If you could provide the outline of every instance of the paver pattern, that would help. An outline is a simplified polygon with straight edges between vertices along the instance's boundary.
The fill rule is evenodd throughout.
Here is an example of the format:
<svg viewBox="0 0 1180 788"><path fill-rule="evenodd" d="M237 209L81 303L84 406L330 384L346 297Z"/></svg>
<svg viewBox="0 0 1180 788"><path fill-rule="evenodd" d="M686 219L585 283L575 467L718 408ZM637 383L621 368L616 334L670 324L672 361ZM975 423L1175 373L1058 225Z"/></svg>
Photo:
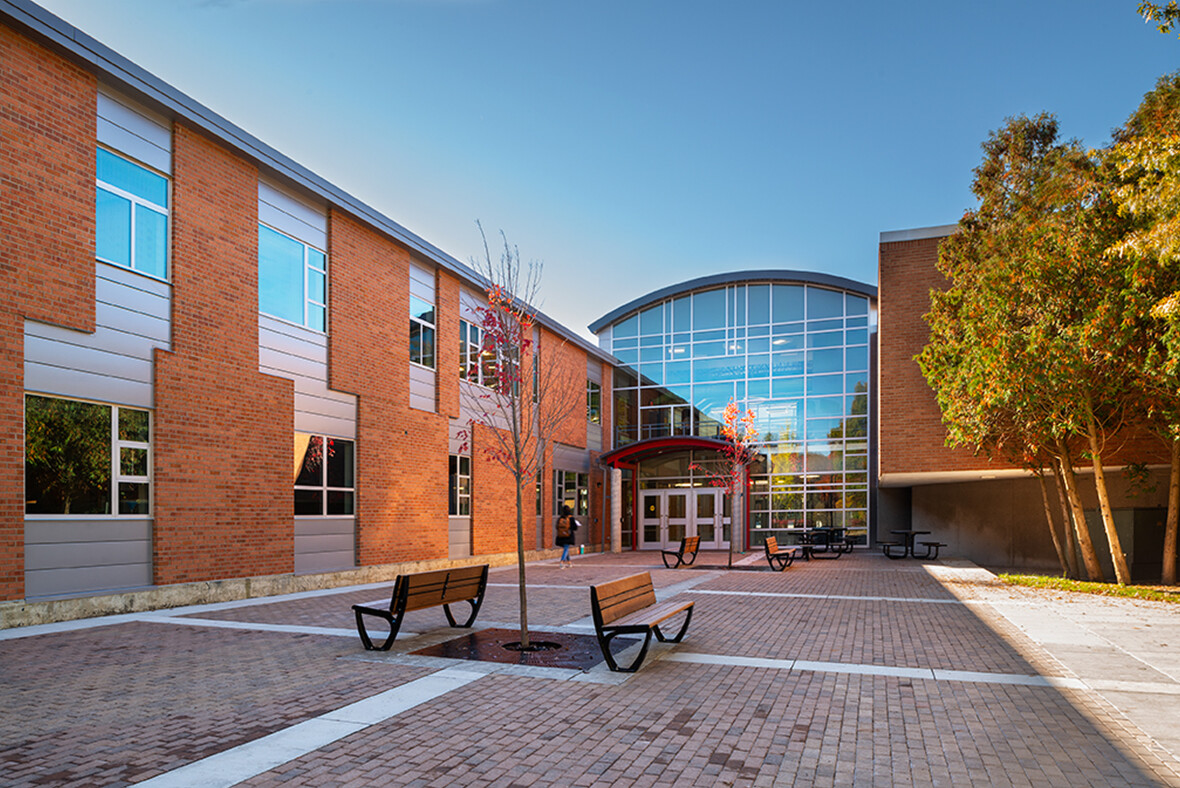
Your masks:
<svg viewBox="0 0 1180 788"><path fill-rule="evenodd" d="M694 600L697 614L682 645L656 645L636 675L496 671L240 783L261 786L685 786L1179 786L1178 746L1146 735L1136 702L1159 696L1154 715L1177 714L1180 698L1180 612L1159 603L1075 597L1002 586L983 570L950 562L894 562L863 552L832 561L798 562L784 572L723 570L726 553L702 553L697 568L663 569L657 553L578 556L571 570L544 562L528 566L530 624L543 629L586 633L589 584L650 570L658 592ZM358 638L329 634L353 629L352 604L388 599L386 586L255 602L245 606L184 612L179 621L143 620L0 641L0 786L127 786L430 675L439 667L408 652L466 631L447 628L441 609L414 612L392 653L363 652ZM493 569L478 628L518 623L515 567ZM1095 682L1116 676L1133 684L1110 691L1012 684L1013 676L1040 676ZM873 667L986 673L967 681L872 674ZM325 634L291 634L264 630L275 624L322 628ZM785 668L798 660L832 663L828 668ZM738 657L782 660L769 666L738 664ZM260 629L216 629L205 622L231 622Z"/></svg>

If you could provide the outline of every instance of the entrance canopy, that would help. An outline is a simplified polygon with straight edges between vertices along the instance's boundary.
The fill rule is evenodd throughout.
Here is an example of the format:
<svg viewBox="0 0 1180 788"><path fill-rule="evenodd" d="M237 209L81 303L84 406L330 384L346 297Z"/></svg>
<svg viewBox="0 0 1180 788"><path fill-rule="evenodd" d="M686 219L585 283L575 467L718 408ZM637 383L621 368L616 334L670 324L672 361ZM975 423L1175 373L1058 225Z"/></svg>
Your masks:
<svg viewBox="0 0 1180 788"><path fill-rule="evenodd" d="M695 436L673 436L647 439L622 446L604 454L599 459L602 464L616 468L630 468L642 460L648 459L664 454L695 449L705 449L720 452L726 448L727 442L721 439Z"/></svg>

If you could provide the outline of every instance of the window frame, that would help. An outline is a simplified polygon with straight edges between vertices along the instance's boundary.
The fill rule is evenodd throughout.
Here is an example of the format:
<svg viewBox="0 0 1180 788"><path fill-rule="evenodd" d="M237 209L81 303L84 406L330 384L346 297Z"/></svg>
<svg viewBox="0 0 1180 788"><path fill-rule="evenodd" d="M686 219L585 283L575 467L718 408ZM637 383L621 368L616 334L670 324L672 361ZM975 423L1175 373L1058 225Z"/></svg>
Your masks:
<svg viewBox="0 0 1180 788"><path fill-rule="evenodd" d="M264 310L261 302L262 284L262 260L261 243L259 244L258 259L259 289L259 312L271 318L302 327L308 330L327 335L329 327L329 313L327 304L329 297L329 261L327 251L305 241L265 222L258 221L259 232L265 229L302 246L302 291L301 298L303 318L299 324L285 317ZM323 278L323 302L313 300L311 294L311 284L313 273L319 273ZM322 322L322 327L316 327L309 322L314 309L318 309ZM312 261L313 249L324 263L322 268L315 266Z"/></svg>
<svg viewBox="0 0 1180 788"><path fill-rule="evenodd" d="M108 461L109 465L107 512L99 513L69 513L29 512L27 480L22 493L25 497L23 517L27 519L53 520L98 519L146 519L155 517L154 504L154 452L152 446L152 436L154 429L154 413L152 409L25 390L22 420L24 451L24 464L28 464L28 401L30 397L77 402L107 408L109 421ZM125 440L119 437L120 410L146 413L148 441ZM147 509L141 512L121 512L119 493L121 484L147 484ZM145 451L146 475L123 474L121 457L123 448Z"/></svg>
<svg viewBox="0 0 1180 788"><path fill-rule="evenodd" d="M408 354L410 363L433 371L437 369L437 326L438 322L437 305L411 293L408 300L410 325ZM418 359L414 357L414 333L416 327L420 337L425 336L428 330L430 336L429 363L423 360L427 357L426 353L420 351ZM430 313L434 318L434 322L428 322L415 314L414 309L415 300L430 306Z"/></svg>
<svg viewBox="0 0 1180 788"><path fill-rule="evenodd" d="M292 487L293 503L295 493L301 490L308 491L313 490L322 493L320 504L320 514L294 513L295 518L355 518L357 509L356 466L356 440L349 438L342 438L321 433L296 432L296 435L307 435L310 440L318 438L324 447L336 441L350 444L352 456L352 486L329 485L328 480L328 463L326 457L321 461L319 471L320 485L297 484L299 476L295 478ZM351 513L328 513L329 495L334 492L343 492L351 495Z"/></svg>
<svg viewBox="0 0 1180 788"><path fill-rule="evenodd" d="M588 379L586 388L587 408L587 420L589 423L602 424L602 411L601 407L602 399L602 385L592 380Z"/></svg>
<svg viewBox="0 0 1180 788"><path fill-rule="evenodd" d="M450 454L448 458L448 517L471 517L472 488L471 457L467 455L460 455ZM466 490L462 484L462 480L466 480Z"/></svg>
<svg viewBox="0 0 1180 788"><path fill-rule="evenodd" d="M554 469L553 510L555 516L560 516L562 507L565 503L565 493L567 489L567 477L573 477L572 489L574 494L575 506L571 507L573 515L577 517L589 517L589 507L590 474L585 471Z"/></svg>
<svg viewBox="0 0 1180 788"><path fill-rule="evenodd" d="M124 153L101 143L96 143L95 162L95 186L96 190L95 215L95 260L165 282L170 281L172 244L171 233L172 229L170 205L172 201L172 181L170 176ZM125 263L101 256L98 241L99 229L98 206L98 194L100 190L131 203L128 232L129 240L129 261ZM167 205L161 205L101 179L97 160L102 151L163 180ZM164 217L164 247L163 276L136 266L137 247L136 241L137 205Z"/></svg>

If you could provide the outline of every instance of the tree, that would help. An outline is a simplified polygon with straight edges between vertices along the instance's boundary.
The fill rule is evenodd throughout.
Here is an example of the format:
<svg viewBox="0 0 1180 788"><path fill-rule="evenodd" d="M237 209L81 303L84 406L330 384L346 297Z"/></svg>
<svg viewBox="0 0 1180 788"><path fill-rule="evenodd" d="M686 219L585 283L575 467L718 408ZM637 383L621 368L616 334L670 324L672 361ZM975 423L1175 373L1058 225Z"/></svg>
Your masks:
<svg viewBox="0 0 1180 788"><path fill-rule="evenodd" d="M739 520L736 494L744 485L747 467L753 459L759 433L755 426L755 414L750 408L743 412L732 398L723 412L720 436L723 442L719 449L720 461L707 467L694 463L690 468L702 471L709 475L713 485L724 489L733 503L729 544L728 567L733 568L733 534Z"/></svg>
<svg viewBox="0 0 1180 788"><path fill-rule="evenodd" d="M1126 393L1110 373L1112 356L1107 342L1120 312L1104 285L1109 273L1103 254L1117 231L1113 209L1105 202L1094 162L1075 141L1059 142L1056 118L1046 114L1011 119L983 143L984 161L976 169L973 190L981 205L963 216L959 233L947 239L940 250L939 268L952 283L948 292L932 294L931 341L917 358L939 401L951 445L969 445L985 454L1019 458L1025 467L1057 457L1072 503L1074 527L1089 576L1101 575L1072 482L1072 444L1081 444L1091 458L1104 527L1119 583L1130 580L1107 494L1103 461L1108 436L1126 425Z"/></svg>
<svg viewBox="0 0 1180 788"><path fill-rule="evenodd" d="M533 340L538 314L537 302L542 266L538 261L522 264L518 248L509 244L501 231L503 247L497 260L493 259L482 226L478 224L484 248L484 258L471 260L474 268L486 281L487 306L479 307L480 355L469 363L478 365L478 371L468 368L464 377L476 384L461 386L461 404L471 419L465 440L508 472L514 482L520 617L520 648L531 649L529 633L524 538L524 491L528 487L530 506L538 472L544 468L546 451L565 422L585 406L585 375L578 376L561 358L562 345L546 349ZM532 375L522 373L531 367Z"/></svg>
<svg viewBox="0 0 1180 788"><path fill-rule="evenodd" d="M1168 445L1170 453L1169 497L1162 566L1162 583L1176 583L1177 532L1180 525L1180 264L1180 72L1162 76L1121 129L1115 130L1115 143L1104 154L1115 204L1130 223L1127 233L1110 249L1110 256L1120 264L1122 289L1127 303L1121 328L1133 340L1119 343L1133 350L1119 355L1141 396L1138 410L1145 415L1146 425Z"/></svg>
<svg viewBox="0 0 1180 788"><path fill-rule="evenodd" d="M1175 0L1169 0L1166 4L1147 2L1140 2L1136 10L1148 22L1153 22L1157 24L1157 29L1162 33L1170 33L1180 21L1180 4Z"/></svg>

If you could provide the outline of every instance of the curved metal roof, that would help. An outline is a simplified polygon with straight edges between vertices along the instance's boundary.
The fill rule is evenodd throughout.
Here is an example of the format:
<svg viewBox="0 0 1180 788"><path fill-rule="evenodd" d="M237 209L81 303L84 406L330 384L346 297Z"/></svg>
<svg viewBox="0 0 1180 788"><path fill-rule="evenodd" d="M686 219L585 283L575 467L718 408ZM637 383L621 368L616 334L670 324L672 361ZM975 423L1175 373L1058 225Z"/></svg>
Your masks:
<svg viewBox="0 0 1180 788"><path fill-rule="evenodd" d="M625 316L649 305L680 294L724 285L751 282L774 282L810 284L858 293L875 300L878 295L876 287L842 277L814 272L780 269L741 271L717 274L694 279L662 288L635 299L617 308L590 324L589 329L595 334Z"/></svg>
<svg viewBox="0 0 1180 788"><path fill-rule="evenodd" d="M601 464L613 467L620 467L642 458L659 455L672 451L681 451L695 448L722 451L730 445L727 441L718 438L695 436L667 436L658 438L652 438L630 443L612 450L600 456L598 460Z"/></svg>

